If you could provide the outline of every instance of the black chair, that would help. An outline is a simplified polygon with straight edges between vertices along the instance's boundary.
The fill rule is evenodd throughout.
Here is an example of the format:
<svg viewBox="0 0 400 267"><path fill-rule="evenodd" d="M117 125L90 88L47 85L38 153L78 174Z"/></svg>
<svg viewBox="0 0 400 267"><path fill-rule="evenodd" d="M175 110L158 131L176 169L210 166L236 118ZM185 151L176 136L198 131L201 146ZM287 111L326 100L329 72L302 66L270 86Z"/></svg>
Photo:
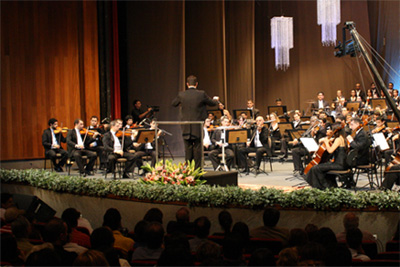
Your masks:
<svg viewBox="0 0 400 267"><path fill-rule="evenodd" d="M44 163L44 167L45 171L47 167L46 164L47 160L50 160L51 166L51 171L54 171L54 165L52 160L45 154ZM63 156L59 153L56 153L56 160L60 160L62 157Z"/></svg>
<svg viewBox="0 0 400 267"><path fill-rule="evenodd" d="M73 156L71 156L67 161L66 166L68 170L68 175L70 175L71 168L72 166L75 162L75 160ZM88 158L85 154L84 156L83 154L82 159L84 163L84 166L86 166ZM80 172L79 175L81 175Z"/></svg>

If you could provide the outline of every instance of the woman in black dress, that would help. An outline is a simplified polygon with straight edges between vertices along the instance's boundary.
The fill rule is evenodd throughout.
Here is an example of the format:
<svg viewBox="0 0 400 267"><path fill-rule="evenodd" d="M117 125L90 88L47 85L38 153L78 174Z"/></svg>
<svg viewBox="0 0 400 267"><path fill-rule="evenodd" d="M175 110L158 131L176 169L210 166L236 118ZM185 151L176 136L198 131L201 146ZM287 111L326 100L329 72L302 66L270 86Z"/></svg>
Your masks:
<svg viewBox="0 0 400 267"><path fill-rule="evenodd" d="M335 177L326 173L332 170L345 170L347 166L346 167L347 147L347 143L345 137L345 133L343 128L341 124L338 123L333 125L332 130L327 130L327 136L331 135L330 131L332 131L334 140L332 146L330 143L330 138L325 138L321 140L324 142L326 147L326 152L333 155L334 162L330 161L315 166L311 168L306 177L306 181L313 187L323 190L330 187L337 187Z"/></svg>

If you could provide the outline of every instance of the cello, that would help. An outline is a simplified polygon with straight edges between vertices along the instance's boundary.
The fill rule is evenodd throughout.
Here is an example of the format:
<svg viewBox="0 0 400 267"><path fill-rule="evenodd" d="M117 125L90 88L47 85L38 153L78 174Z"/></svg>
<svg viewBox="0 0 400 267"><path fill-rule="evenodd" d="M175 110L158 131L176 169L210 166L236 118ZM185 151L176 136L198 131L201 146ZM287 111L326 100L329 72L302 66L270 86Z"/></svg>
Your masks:
<svg viewBox="0 0 400 267"><path fill-rule="evenodd" d="M329 157L329 153L325 153L327 152L327 148L324 141L319 147L317 151L315 151L310 162L306 167L304 170L304 174L307 174L311 168L319 164L327 161ZM336 134L336 133L344 128L344 124L342 121L341 127L338 128L329 136L326 137L330 138ZM332 142L329 143L332 144Z"/></svg>

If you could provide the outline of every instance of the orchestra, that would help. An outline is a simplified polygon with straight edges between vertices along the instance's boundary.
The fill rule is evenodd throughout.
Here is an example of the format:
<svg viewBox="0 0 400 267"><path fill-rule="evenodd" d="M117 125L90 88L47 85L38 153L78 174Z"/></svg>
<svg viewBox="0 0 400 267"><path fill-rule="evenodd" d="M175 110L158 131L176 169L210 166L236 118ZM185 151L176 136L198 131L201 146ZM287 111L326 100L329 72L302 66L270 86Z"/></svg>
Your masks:
<svg viewBox="0 0 400 267"><path fill-rule="evenodd" d="M324 99L324 92L318 92L316 101L308 102L312 108L307 113L293 110L286 112L286 106L282 106L282 98L276 98L276 107L285 107L284 112L267 114L264 118L259 109L255 108L253 100L247 100L241 112L231 114L224 104L218 101L217 111L209 110L204 121L203 150L208 151L214 170L220 165L223 145L228 169L237 166L241 172L249 173L249 163L248 154L252 152L256 153L254 167L258 174L262 156L266 155L271 158L280 154L279 160L284 163L291 154L293 161L293 170L294 176L303 178L313 187L322 189L335 186L334 180L321 173L335 169L344 169L346 154L352 150L357 151L357 165L368 164L375 158L383 157L385 167L391 166L392 171L398 169L398 162L392 159L399 156L399 125L390 108L373 102L377 99L384 99L384 94L378 90L373 82L367 91L361 90L361 86L358 82L353 89L348 91L350 97L346 100L342 90L337 90L336 95L331 104ZM154 113L151 107L144 109L140 100L135 100L132 115L127 115L123 120L115 120L110 124L105 119L101 125L97 116L90 117L89 126L85 130L83 121L79 119L75 120L73 129L61 129L56 119L49 119L49 127L43 132L42 141L46 157L52 160L55 171L62 172L68 157L72 158L77 164L81 175L93 175L93 166L98 156L100 162L100 168L110 172L114 171L116 158L124 157L128 159L123 176L128 178L134 164L141 166L141 158L146 155L151 157L151 165L154 166L157 158L154 141L142 144L135 142L138 132L149 127L142 126L143 119L149 118L150 128L153 129L156 122L152 120ZM317 144L324 145L329 156L327 161L304 170L316 157L302 145L300 139L280 130L280 122L288 123L293 131L303 131L300 136L314 138ZM227 144L225 127L234 126L240 129L247 129L248 142L241 144ZM382 133L389 146L384 152L375 147L373 136ZM398 178L394 173L384 172L387 182L381 186L389 190ZM390 94L399 110L400 100L398 90L393 88L393 83L389 83ZM348 109L348 105L353 102L360 102L359 109ZM115 134L123 130L131 133L123 138ZM329 139L329 134L336 131L339 124L341 128ZM89 159L86 165L82 159L83 154ZM67 143L68 153L63 149L62 143ZM218 120L215 115L216 111L223 116ZM307 115L312 115L307 119L301 119Z"/></svg>

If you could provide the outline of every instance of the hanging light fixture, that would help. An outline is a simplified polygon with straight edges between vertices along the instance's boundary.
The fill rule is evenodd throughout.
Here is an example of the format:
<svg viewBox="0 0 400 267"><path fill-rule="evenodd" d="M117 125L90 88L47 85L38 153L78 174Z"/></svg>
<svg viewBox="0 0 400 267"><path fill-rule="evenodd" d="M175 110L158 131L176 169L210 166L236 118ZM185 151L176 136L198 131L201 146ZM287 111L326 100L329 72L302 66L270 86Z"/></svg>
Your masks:
<svg viewBox="0 0 400 267"><path fill-rule="evenodd" d="M293 48L293 17L286 17L280 16L282 17L273 17L271 20L271 48L275 48L275 67L277 70L281 69L285 71L290 65L289 49Z"/></svg>
<svg viewBox="0 0 400 267"><path fill-rule="evenodd" d="M317 0L317 5L318 25L321 25L322 44L325 46L336 45L337 32L336 29L337 26L340 22L340 0Z"/></svg>

